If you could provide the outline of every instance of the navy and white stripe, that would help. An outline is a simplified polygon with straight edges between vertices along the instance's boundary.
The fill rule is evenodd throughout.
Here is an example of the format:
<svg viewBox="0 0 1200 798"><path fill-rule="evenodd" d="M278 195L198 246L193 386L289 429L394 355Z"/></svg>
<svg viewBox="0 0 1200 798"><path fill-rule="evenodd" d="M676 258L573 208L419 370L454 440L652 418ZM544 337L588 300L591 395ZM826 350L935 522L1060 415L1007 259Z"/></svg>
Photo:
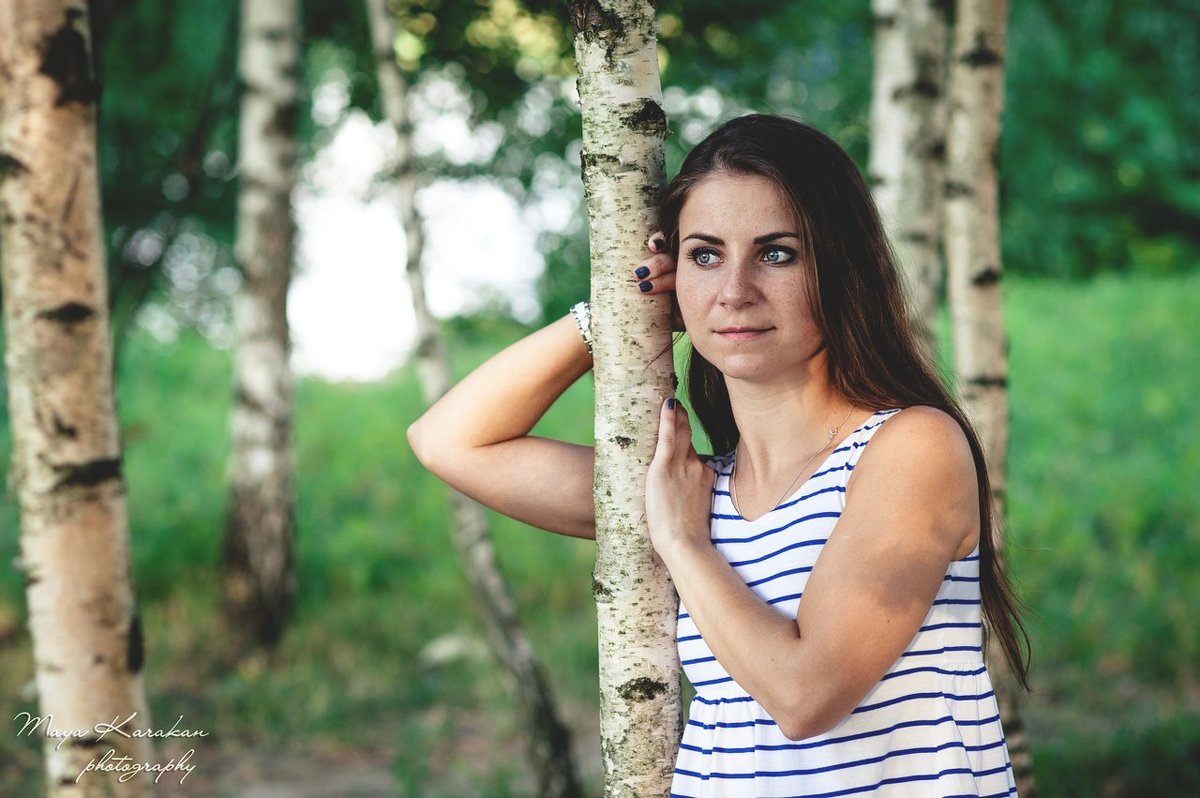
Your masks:
<svg viewBox="0 0 1200 798"><path fill-rule="evenodd" d="M1016 792L995 698L983 659L978 553L951 564L920 631L886 675L845 720L825 734L797 742L786 739L768 714L733 680L711 653L684 606L680 606L676 640L685 673L696 689L677 762L671 795L685 797L833 798L843 796L1012 796ZM714 487L711 526L712 542L760 599L788 617L795 617L809 574L844 508L846 484L866 444L893 411L878 411L833 451L807 482L778 507L752 522L742 519L729 497L730 455L712 459L718 474Z"/></svg>

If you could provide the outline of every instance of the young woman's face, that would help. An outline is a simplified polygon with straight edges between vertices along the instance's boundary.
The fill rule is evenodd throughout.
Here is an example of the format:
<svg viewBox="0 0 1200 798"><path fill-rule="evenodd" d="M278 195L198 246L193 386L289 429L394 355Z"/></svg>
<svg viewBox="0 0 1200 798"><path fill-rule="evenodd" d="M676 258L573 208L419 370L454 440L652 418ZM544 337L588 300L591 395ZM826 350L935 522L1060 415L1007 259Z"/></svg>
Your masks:
<svg viewBox="0 0 1200 798"><path fill-rule="evenodd" d="M693 186L680 212L676 291L680 309L692 343L700 354L729 378L763 383L796 376L812 365L814 355L820 350L821 338L811 316L804 271L811 267L803 260L799 226L786 197L773 182L762 176L717 172Z"/></svg>

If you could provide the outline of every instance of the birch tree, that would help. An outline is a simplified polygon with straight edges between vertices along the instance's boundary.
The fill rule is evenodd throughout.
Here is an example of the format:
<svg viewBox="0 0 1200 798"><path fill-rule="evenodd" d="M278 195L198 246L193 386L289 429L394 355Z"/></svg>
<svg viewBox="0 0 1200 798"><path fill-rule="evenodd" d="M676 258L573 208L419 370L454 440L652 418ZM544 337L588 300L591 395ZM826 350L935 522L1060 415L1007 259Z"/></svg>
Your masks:
<svg viewBox="0 0 1200 798"><path fill-rule="evenodd" d="M465 572L492 651L512 693L518 700L530 764L537 782L537 795L547 798L575 798L582 795L572 758L570 731L562 721L541 664L519 625L515 602L498 567L486 516L481 506L455 490L450 490L452 540ZM401 221L406 240L405 267L417 329L416 363L425 402L430 405L450 389L452 381L449 359L434 317L428 309L422 269L423 229L415 203L419 180L412 147L412 128L408 113L408 80L397 64L394 48L395 25L385 0L366 0L382 106L396 136L392 167Z"/></svg>
<svg viewBox="0 0 1200 798"><path fill-rule="evenodd" d="M95 726L133 717L120 728L129 733L149 729L143 678L142 638L132 585L125 483L115 408L105 266L96 156L95 121L99 88L93 68L87 3L82 0L24 0L0 5L0 262L2 268L8 398L14 446L10 479L22 514L19 566L24 575L40 715L13 719L27 734L42 733L47 797L151 796L153 780L124 771L84 771L103 756L148 764L152 753L147 737L99 736ZM50 729L72 735L58 740L45 735Z"/></svg>
<svg viewBox="0 0 1200 798"><path fill-rule="evenodd" d="M952 47L945 194L945 237L950 311L957 380L962 389L965 408L979 430L991 477L997 555L1001 557L1008 425L1006 340L1002 313L997 161L1002 109L1007 0L958 0ZM1028 741L1019 712L1018 689L1002 654L989 656L989 665L996 677L996 689L1018 789L1027 798L1035 793Z"/></svg>
<svg viewBox="0 0 1200 798"><path fill-rule="evenodd" d="M874 198L882 214L905 277L922 343L930 355L936 350L934 331L942 271L938 250L945 147L945 83L948 3L944 0L873 0L874 34L874 62L869 166Z"/></svg>
<svg viewBox="0 0 1200 798"><path fill-rule="evenodd" d="M572 0L571 7L583 124L582 172L588 206L591 270L591 299L595 386L595 480L597 559L593 577L599 628L602 753L606 796L666 796L669 790L681 730L679 666L674 637L678 602L666 568L650 548L644 513L645 473L652 456L660 404L673 391L669 301L665 298L634 298L627 280L630 268L645 257L645 242L656 225L654 214L663 181L663 141L667 124L661 104L653 5L645 0Z"/></svg>
<svg viewBox="0 0 1200 798"><path fill-rule="evenodd" d="M231 491L224 545L223 604L228 625L254 642L272 645L280 638L295 592L291 450L293 399L286 306L293 254L294 229L290 199L295 182L298 45L296 0L243 0L239 72L243 86L239 140L240 187L235 254L244 282L234 301L236 344L234 359L234 403L231 419L232 448Z"/></svg>

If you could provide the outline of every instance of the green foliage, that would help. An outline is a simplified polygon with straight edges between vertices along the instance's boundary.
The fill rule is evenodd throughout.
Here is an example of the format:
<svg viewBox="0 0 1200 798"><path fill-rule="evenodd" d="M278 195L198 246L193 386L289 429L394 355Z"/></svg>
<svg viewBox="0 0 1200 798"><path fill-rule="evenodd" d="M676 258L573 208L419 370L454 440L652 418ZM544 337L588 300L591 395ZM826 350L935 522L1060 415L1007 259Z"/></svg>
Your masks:
<svg viewBox="0 0 1200 798"><path fill-rule="evenodd" d="M163 3L152 0L112 0L91 4L99 74L103 89L98 125L99 163L109 255L109 282L116 326L120 332L153 289L171 243L182 231L207 236L229 247L232 243L235 184L231 178L236 157L236 72L238 4L229 0L201 0L185 3Z"/></svg>
<svg viewBox="0 0 1200 798"><path fill-rule="evenodd" d="M1036 659L1050 663L1071 662L1107 678L1129 677L1186 688L1195 681L1200 654L1200 627L1193 610L1200 602L1193 576L1200 567L1200 525L1192 490L1200 481L1200 431L1192 341L1200 339L1200 323L1191 309L1200 280L1194 275L1180 280L1101 278L1088 285L1016 280L1007 286L1006 311L1011 343L1012 430L1009 473L1009 559L1033 612Z"/></svg>
<svg viewBox="0 0 1200 798"><path fill-rule="evenodd" d="M1200 258L1200 101L1195 89L1195 64L1200 56L1200 7L1193 3L1135 2L1131 3L1042 0L1012 4L1002 152L1004 255L1010 267L1028 273L1058 276L1086 276L1104 272L1133 270L1160 274L1191 270Z"/></svg>
<svg viewBox="0 0 1200 798"><path fill-rule="evenodd" d="M1077 732L1048 740L1034 751L1039 794L1064 798L1093 798L1097 796L1192 796L1200 794L1200 728L1200 718L1193 714L1171 714L1163 721L1136 728L1120 728L1097 746L1094 731Z"/></svg>

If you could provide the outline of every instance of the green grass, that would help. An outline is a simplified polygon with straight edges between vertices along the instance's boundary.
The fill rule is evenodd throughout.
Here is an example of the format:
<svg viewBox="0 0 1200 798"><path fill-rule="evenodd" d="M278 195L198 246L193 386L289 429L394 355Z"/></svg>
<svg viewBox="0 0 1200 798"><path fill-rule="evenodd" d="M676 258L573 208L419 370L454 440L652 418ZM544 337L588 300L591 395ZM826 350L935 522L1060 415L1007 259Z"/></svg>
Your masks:
<svg viewBox="0 0 1200 798"><path fill-rule="evenodd" d="M421 403L411 370L370 386L303 380L298 385L295 438L299 600L295 620L277 655L227 666L217 652L216 569L224 513L230 357L191 337L166 346L139 335L123 351L118 386L137 588L148 639L147 679L155 718L175 718L253 747L293 744L368 746L386 740L396 752L395 770L403 795L521 795L529 789L509 698L490 660L472 654L435 667L420 656L431 641L448 636L482 640L465 580L451 550L444 488L415 463L403 434ZM1035 690L1025 707L1043 796L1172 794L1170 784L1196 784L1199 678L1200 522L1193 495L1200 480L1200 386L1192 347L1200 335L1193 297L1200 295L1200 275L1158 279L1107 278L1079 285L1014 279L1005 289L1011 344L1011 431L1008 542L1009 565L1030 608ZM578 733L588 739L578 753L596 794L594 610L590 595L593 545L548 535L492 516L501 566L519 601L523 622ZM17 513L11 500L0 507L0 627L24 624L21 580L7 564L17 552ZM8 717L33 706L17 692L32 675L28 636L19 632L0 645L0 713ZM589 442L591 385L587 378L572 388L538 428L544 434ZM508 324L458 324L453 330L460 373L521 332ZM0 784L36 792L38 755L29 740L0 733ZM7 464L10 441L6 420L0 424L0 457Z"/></svg>

